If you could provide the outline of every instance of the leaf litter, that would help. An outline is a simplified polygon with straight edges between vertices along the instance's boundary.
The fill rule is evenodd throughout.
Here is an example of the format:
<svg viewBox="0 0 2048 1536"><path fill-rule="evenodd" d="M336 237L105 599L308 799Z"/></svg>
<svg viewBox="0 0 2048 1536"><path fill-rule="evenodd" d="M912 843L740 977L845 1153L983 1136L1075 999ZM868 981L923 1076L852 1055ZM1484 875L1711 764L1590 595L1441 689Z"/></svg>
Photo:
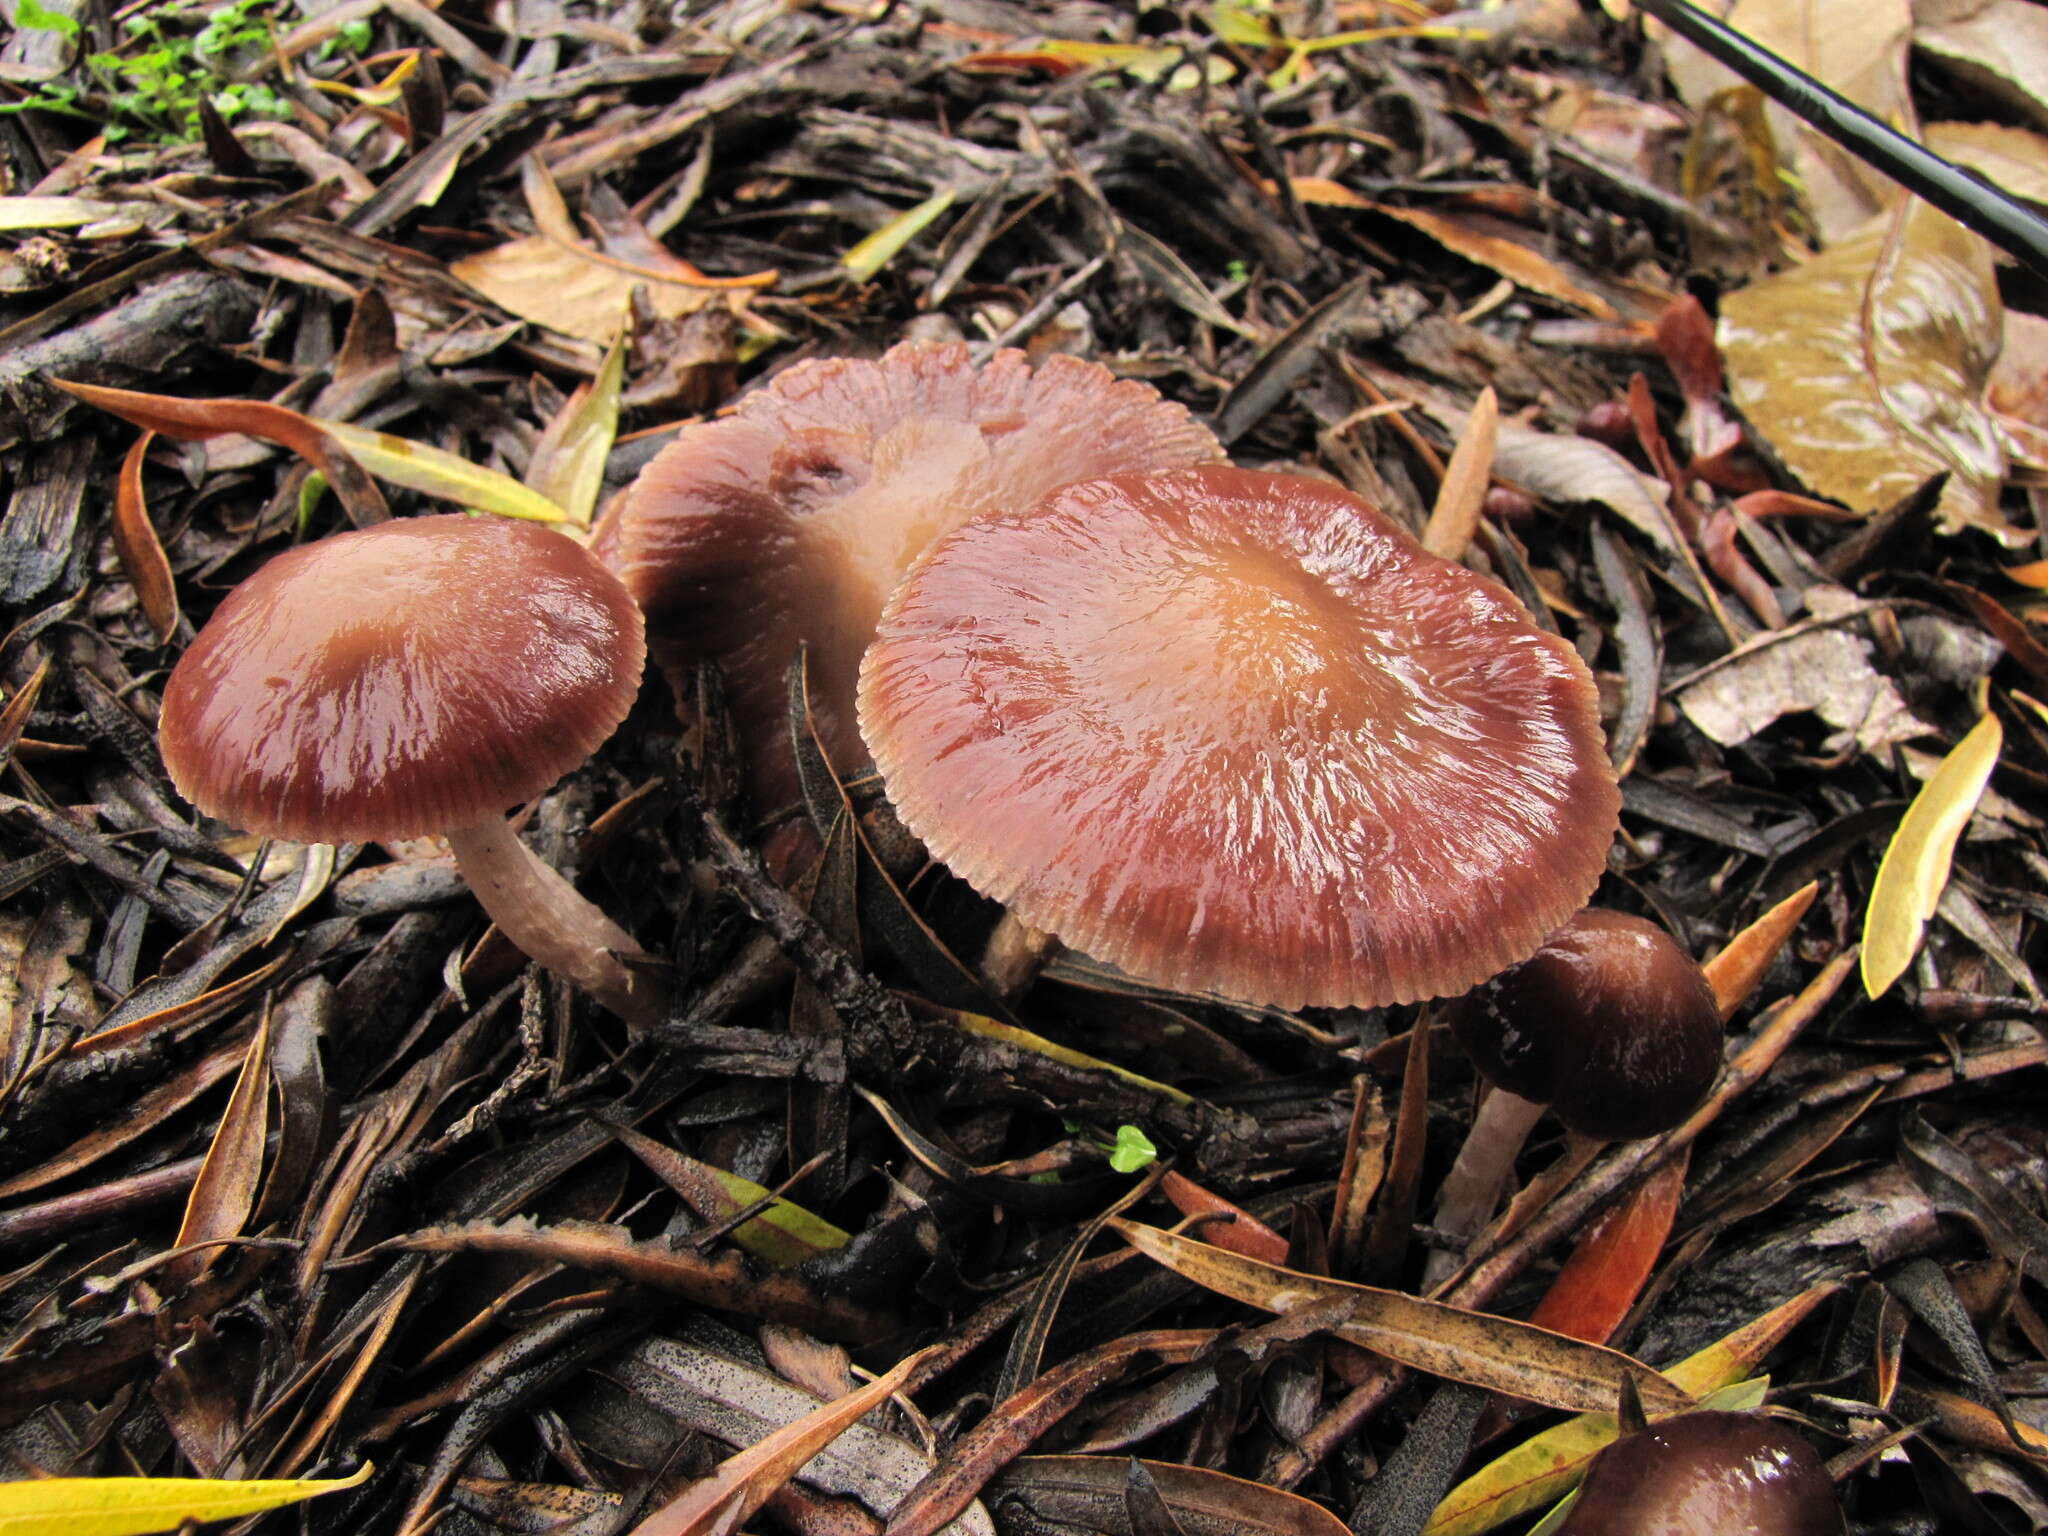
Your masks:
<svg viewBox="0 0 2048 1536"><path fill-rule="evenodd" d="M442 12L399 4L306 15L278 0L275 49L235 64L290 120L215 122L191 145L101 137L88 71L33 23L0 44L0 901L0 1447L102 1530L200 1473L191 1514L320 1495L260 1530L1027 1532L1050 1522L1119 1533L1527 1528L1613 1433L1624 1382L1655 1413L1696 1398L1795 1411L1835 1464L1852 1531L1916 1507L1978 1524L2048 1508L2040 1467L2040 971L2048 779L2038 587L2044 305L1966 234L1622 16L1343 4L792 6ZM656 687L599 757L524 811L527 839L617 911L685 1000L645 1039L520 964L427 846L273 850L194 816L163 778L151 738L165 671L233 582L293 543L447 501L585 527L675 431L804 356L870 355L908 336L1085 356L1208 417L1238 462L1334 476L1511 589L1593 665L1628 806L1599 900L1656 916L1709 966L1732 1033L1723 1082L1679 1132L1606 1150L1535 1138L1507 1213L1441 1295L1414 1295L1433 1235L1414 1221L1469 1116L1473 1079L1425 1006L1299 1016L1155 990L1068 955L1000 997L974 971L993 913L907 841L873 776L833 772L792 689L804 805L757 805L738 776L716 676ZM1843 11L1836 0L1742 0L1732 19L1965 165L2036 198L2048 42L2002 0ZM1452 1491L1432 1514L1375 1493L1380 1464ZM15 107L75 83L82 116ZM825 856L780 884L806 838Z"/></svg>

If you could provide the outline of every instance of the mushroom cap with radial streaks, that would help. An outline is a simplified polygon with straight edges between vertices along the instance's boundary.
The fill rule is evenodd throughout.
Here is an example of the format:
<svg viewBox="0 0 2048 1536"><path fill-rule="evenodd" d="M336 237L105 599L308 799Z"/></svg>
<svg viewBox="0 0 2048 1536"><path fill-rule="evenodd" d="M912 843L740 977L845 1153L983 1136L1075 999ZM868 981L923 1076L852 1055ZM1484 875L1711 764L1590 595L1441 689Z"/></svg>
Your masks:
<svg viewBox="0 0 2048 1536"><path fill-rule="evenodd" d="M672 672L706 659L721 662L756 801L770 807L796 798L797 780L787 737L784 674L800 644L807 646L813 715L821 739L843 772L866 761L854 723L854 679L885 599L918 553L935 538L982 512L1025 506L1066 481L1220 460L1222 448L1188 411L1139 381L1119 381L1102 366L1059 354L1033 368L1021 352L1005 349L976 369L964 344L903 343L878 359L818 359L796 364L744 399L729 417L687 427L649 463L600 528L593 549L618 573L646 611L654 659Z"/></svg>
<svg viewBox="0 0 2048 1536"><path fill-rule="evenodd" d="M1500 585L1431 554L1360 498L1320 481L1213 466L1068 484L1032 508L980 518L933 545L892 597L860 673L860 727L902 821L971 886L1071 945L1156 983L1272 1005L1373 1006L1459 992L1526 954L1588 898L1601 873L1620 810L1588 669L1566 643L1538 627Z"/></svg>
<svg viewBox="0 0 2048 1536"><path fill-rule="evenodd" d="M159 732L165 762L179 791L203 811L251 832L302 841L361 841L415 836L477 823L541 792L588 757L622 722L635 697L645 652L641 615L618 580L574 541L537 524L453 514L399 520L335 535L275 557L229 594L180 660L164 692Z"/></svg>

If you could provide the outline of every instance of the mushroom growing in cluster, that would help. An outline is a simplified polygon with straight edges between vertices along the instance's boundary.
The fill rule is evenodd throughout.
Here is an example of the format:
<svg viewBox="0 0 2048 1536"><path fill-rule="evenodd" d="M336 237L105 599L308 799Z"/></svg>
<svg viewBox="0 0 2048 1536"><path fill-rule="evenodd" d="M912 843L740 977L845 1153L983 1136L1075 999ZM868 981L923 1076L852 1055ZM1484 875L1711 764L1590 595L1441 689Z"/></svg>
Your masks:
<svg viewBox="0 0 2048 1536"><path fill-rule="evenodd" d="M384 840L443 833L483 907L514 945L630 1021L649 1024L665 1013L665 994L632 939L527 848L503 817L508 808L538 795L595 751L624 718L636 694L645 653L641 615L621 583L578 544L539 525L455 514L394 521L326 538L275 557L227 596L179 662L164 691L160 722L161 753L175 784L201 811L260 835L316 842Z"/></svg>
<svg viewBox="0 0 2048 1536"><path fill-rule="evenodd" d="M1547 1106L1568 1129L1597 1140L1636 1140L1673 1128L1703 1100L1721 1066L1723 1037L1719 1006L1703 971L1662 927L1614 910L1586 909L1548 936L1534 953L1449 1005L1448 1022L1473 1065L1494 1086L1441 1190L1436 1226L1456 1249L1477 1233L1493 1210L1522 1143Z"/></svg>
<svg viewBox="0 0 2048 1536"><path fill-rule="evenodd" d="M1495 582L1428 553L1387 517L1344 489L1300 477L1203 466L1071 483L1035 503L981 516L934 543L891 596L860 673L860 726L900 819L963 880L1031 924L1151 982L1280 1006L1373 1006L1459 992L1527 954L1593 891L1620 809L1586 665Z"/></svg>
<svg viewBox="0 0 2048 1536"><path fill-rule="evenodd" d="M854 722L855 677L884 601L928 543L979 514L1025 506L1062 483L1121 472L1162 470L1221 459L1220 445L1184 408L1137 381L1119 381L1101 366L1059 354L1033 368L1019 351L1002 351L976 369L964 344L903 343L875 361L839 357L801 362L742 400L732 415L686 428L651 461L600 528L593 547L645 608L654 659L672 671L706 659L722 664L756 802L768 808L793 800L799 790L785 723L784 674L800 645L808 646L813 711L821 739L842 772L867 761Z"/></svg>

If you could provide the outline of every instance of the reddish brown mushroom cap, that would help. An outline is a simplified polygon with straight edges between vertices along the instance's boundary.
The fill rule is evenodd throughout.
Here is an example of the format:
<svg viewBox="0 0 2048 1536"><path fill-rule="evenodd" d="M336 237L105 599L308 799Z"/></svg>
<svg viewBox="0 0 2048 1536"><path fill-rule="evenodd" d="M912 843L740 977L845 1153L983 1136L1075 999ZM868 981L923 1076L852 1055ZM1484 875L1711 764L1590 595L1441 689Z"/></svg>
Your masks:
<svg viewBox="0 0 2048 1536"><path fill-rule="evenodd" d="M1537 1104L1547 1104L1567 1127L1604 1140L1635 1139L1663 1132L1681 1122L1709 1091L1722 1063L1723 1032L1716 998L1701 968L1664 929L1643 919L1613 911L1587 909L1545 939L1536 951L1451 1005L1448 1022L1473 1063L1493 1084Z"/></svg>
<svg viewBox="0 0 2048 1536"><path fill-rule="evenodd" d="M179 662L164 692L159 733L165 762L179 791L205 812L249 831L303 841L355 841L411 836L474 824L544 790L594 751L622 721L634 698L644 657L641 615L617 579L575 542L536 524L456 514L401 520L334 536L278 556L229 594Z"/></svg>
<svg viewBox="0 0 2048 1536"><path fill-rule="evenodd" d="M1069 944L1159 983L1271 1004L1375 1005L1459 991L1526 954L1588 896L1601 871L1620 807L1586 667L1562 640L1537 628L1503 587L1425 552L1385 516L1338 487L1290 476L1211 467L1069 485L1022 512L983 517L934 546L893 596L860 675L861 727L902 820L968 883Z"/></svg>
<svg viewBox="0 0 2048 1536"><path fill-rule="evenodd" d="M808 644L811 693L820 736L842 770L866 761L852 717L857 667L885 600L913 559L933 539L982 512L1025 506L1066 481L1220 460L1214 435L1146 384L1116 380L1104 367L1059 355L1033 369L1020 352L1004 351L976 370L964 345L905 343L877 360L831 359L800 363L742 401L733 416L685 429L640 475L592 546L644 605L655 660L671 670L708 658L723 663L756 795L765 806L795 798L796 783L785 723L783 676L800 643Z"/></svg>
<svg viewBox="0 0 2048 1536"><path fill-rule="evenodd" d="M1557 1536L1836 1536L1843 1528L1842 1513L1826 1468L1814 1447L1786 1424L1759 1413L1700 1411L1668 1418L1608 1445L1596 1458Z"/></svg>

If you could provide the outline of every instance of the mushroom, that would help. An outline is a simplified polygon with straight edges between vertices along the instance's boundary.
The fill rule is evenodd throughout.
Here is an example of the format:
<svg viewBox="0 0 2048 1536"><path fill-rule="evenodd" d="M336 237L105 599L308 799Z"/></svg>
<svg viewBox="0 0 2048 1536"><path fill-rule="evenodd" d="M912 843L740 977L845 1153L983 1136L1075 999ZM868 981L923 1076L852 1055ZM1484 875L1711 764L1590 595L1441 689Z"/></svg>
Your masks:
<svg viewBox="0 0 2048 1536"><path fill-rule="evenodd" d="M1707 1410L1672 1416L1613 1442L1596 1456L1556 1536L1840 1536L1844 1521L1827 1469L1813 1446L1784 1423L1766 1414Z"/></svg>
<svg viewBox="0 0 2048 1536"><path fill-rule="evenodd" d="M730 417L687 427L649 463L600 528L592 549L620 575L647 613L651 654L672 675L703 659L721 662L757 804L769 809L796 799L799 785L787 736L784 675L800 645L807 646L813 714L822 742L842 772L867 762L854 722L855 675L885 598L929 541L985 511L1023 506L1068 480L1218 460L1223 454L1211 432L1151 388L1070 356L1056 355L1033 369L1020 351L1001 351L977 370L965 344L903 343L875 361L845 358L801 362L743 400Z"/></svg>
<svg viewBox="0 0 2048 1536"><path fill-rule="evenodd" d="M632 1022L649 1023L665 1012L665 998L633 940L523 844L503 816L585 760L623 720L635 696L645 654L641 615L620 582L575 542L536 524L454 514L396 521L337 535L277 556L229 594L178 663L164 691L160 720L161 751L175 785L200 811L261 835L313 842L389 840L442 832L482 906L516 946Z"/></svg>
<svg viewBox="0 0 2048 1536"><path fill-rule="evenodd" d="M930 547L891 598L859 676L860 727L900 819L970 886L1066 942L1154 983L1276 1006L1372 1006L1458 992L1526 954L1592 892L1617 822L1619 797L1603 746L1592 679L1573 649L1535 624L1501 585L1426 552L1390 520L1344 489L1300 477L1207 466L1068 484L1031 507L980 517Z"/></svg>
<svg viewBox="0 0 2048 1536"><path fill-rule="evenodd" d="M1550 935L1535 952L1448 1006L1449 1025L1475 1067L1493 1086L1440 1193L1436 1226L1454 1249L1462 1249L1490 1217L1524 1139L1546 1106L1573 1132L1601 1141L1639 1139L1671 1129L1702 1101L1721 1065L1723 1036L1719 1007L1703 971L1664 929L1641 918L1610 910L1586 909Z"/></svg>

